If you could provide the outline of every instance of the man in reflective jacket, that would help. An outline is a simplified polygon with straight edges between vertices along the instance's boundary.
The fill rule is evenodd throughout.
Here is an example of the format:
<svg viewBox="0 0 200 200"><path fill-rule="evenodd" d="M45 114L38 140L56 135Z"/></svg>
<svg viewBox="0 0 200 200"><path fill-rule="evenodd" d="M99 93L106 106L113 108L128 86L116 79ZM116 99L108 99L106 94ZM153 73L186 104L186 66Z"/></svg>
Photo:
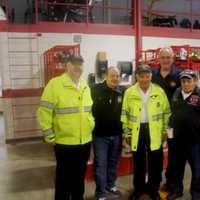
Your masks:
<svg viewBox="0 0 200 200"><path fill-rule="evenodd" d="M145 178L146 170L146 158L147 156L148 168L148 177L147 190L152 200L159 200L160 198L158 191L161 180L161 177L163 165L162 140L164 140L166 136L166 128L170 114L169 103L166 95L164 91L157 85L151 83L152 73L150 66L140 66L136 71L136 75L137 83L126 91L123 102L121 120L123 124L124 134L125 132L125 137L130 138L131 148L133 152L134 168L134 182L133 180L135 190L131 197L131 200L135 200L139 199L141 195L145 192L146 188Z"/></svg>
<svg viewBox="0 0 200 200"><path fill-rule="evenodd" d="M92 100L90 94L90 90L85 81L80 78L83 70L83 60L81 56L75 56L71 55L67 57L66 70L67 72L49 81L42 94L40 106L38 112L38 119L46 142L55 144L55 154L57 163L56 172L55 200L83 200L84 188L84 181L90 149L90 144L92 137L92 132L94 125L94 121L91 112Z"/></svg>

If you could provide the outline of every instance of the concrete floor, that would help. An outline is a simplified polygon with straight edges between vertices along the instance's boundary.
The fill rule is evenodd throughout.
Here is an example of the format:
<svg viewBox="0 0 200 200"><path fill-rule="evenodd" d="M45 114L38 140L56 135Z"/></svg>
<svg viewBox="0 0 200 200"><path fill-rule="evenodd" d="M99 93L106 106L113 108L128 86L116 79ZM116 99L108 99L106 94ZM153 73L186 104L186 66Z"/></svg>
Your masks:
<svg viewBox="0 0 200 200"><path fill-rule="evenodd" d="M54 190L54 179L55 161L53 156L52 147L46 144L38 142L26 143L22 143L15 145L4 145L4 134L3 119L0 115L0 200L53 200ZM122 200L128 199L128 195L131 190L132 186L132 176L125 176L123 177L119 177L117 184L119 188L123 194ZM95 186L93 182L86 184L86 199L90 200L94 199L94 194ZM186 174L185 182L186 188L185 186L186 193L182 199L189 199L190 197L188 192L189 188L190 176L190 171L187 167ZM147 197L143 197L142 199L147 199Z"/></svg>

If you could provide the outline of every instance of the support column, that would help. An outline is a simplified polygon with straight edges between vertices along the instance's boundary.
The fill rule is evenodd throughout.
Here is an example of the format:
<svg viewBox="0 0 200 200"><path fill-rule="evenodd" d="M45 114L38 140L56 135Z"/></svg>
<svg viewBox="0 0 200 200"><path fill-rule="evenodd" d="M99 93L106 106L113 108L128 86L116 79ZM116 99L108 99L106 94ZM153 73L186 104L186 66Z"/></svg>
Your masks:
<svg viewBox="0 0 200 200"><path fill-rule="evenodd" d="M134 20L135 36L135 51L136 67L137 67L139 59L140 59L142 47L142 11L141 0L133 0L134 12L134 16L133 14L134 19L133 22Z"/></svg>

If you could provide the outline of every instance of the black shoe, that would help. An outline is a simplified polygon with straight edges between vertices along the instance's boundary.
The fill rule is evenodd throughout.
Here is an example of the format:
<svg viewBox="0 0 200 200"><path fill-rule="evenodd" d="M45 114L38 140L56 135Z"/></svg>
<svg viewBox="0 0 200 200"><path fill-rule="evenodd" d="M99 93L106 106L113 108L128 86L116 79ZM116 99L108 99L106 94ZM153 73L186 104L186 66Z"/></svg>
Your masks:
<svg viewBox="0 0 200 200"><path fill-rule="evenodd" d="M183 196L183 193L179 192L173 192L169 193L169 194L167 198L167 200L174 200Z"/></svg>
<svg viewBox="0 0 200 200"><path fill-rule="evenodd" d="M162 186L161 184L160 191L164 192L168 192L172 189L171 188L170 184L166 183L165 182Z"/></svg>
<svg viewBox="0 0 200 200"><path fill-rule="evenodd" d="M129 196L129 200L139 200L141 196L140 194L134 192Z"/></svg>
<svg viewBox="0 0 200 200"><path fill-rule="evenodd" d="M151 200L161 200L161 198L159 194L151 196L150 195Z"/></svg>

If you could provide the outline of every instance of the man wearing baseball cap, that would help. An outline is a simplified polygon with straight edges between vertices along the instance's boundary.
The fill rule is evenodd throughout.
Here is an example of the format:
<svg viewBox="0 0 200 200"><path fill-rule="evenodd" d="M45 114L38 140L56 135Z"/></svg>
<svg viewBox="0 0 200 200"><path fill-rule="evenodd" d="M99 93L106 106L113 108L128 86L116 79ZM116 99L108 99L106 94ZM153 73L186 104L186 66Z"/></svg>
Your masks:
<svg viewBox="0 0 200 200"><path fill-rule="evenodd" d="M151 83L152 76L152 72L150 66L139 66L136 71L136 75L137 83L128 89L125 93L122 109L122 114L121 119L123 126L124 135L126 143L130 143L133 154L133 158L134 178L133 183L134 187L134 191L129 200L138 200L143 194L147 192L150 196L152 200L159 200L160 198L158 191L160 184L163 165L162 148L162 139L166 138L166 126L167 126L170 113L170 106L166 95L163 89L159 85ZM146 171L148 174L148 181L145 180Z"/></svg>
<svg viewBox="0 0 200 200"><path fill-rule="evenodd" d="M197 86L197 77L194 71L190 70L184 70L180 75L181 87L176 90L172 99L172 114L170 118L170 124L169 122L170 129L168 130L171 134L174 139L175 146L173 154L176 158L173 165L174 166L172 180L172 187L168 197L169 200L173 200L182 196L183 194L183 185L184 171L187 160L191 168L192 173L191 190L192 200L200 200L200 90Z"/></svg>
<svg viewBox="0 0 200 200"><path fill-rule="evenodd" d="M92 131L94 127L94 120L91 112L92 100L90 93L90 90L85 80L81 78L83 71L83 58L79 55L66 55L63 59L66 65L66 69L65 73L50 80L44 89L41 99L40 106L38 110L38 119L45 142L53 144L55 153L56 161L55 197L55 200L84 200L84 180L86 173L88 159L90 152L90 146L92 138Z"/></svg>

